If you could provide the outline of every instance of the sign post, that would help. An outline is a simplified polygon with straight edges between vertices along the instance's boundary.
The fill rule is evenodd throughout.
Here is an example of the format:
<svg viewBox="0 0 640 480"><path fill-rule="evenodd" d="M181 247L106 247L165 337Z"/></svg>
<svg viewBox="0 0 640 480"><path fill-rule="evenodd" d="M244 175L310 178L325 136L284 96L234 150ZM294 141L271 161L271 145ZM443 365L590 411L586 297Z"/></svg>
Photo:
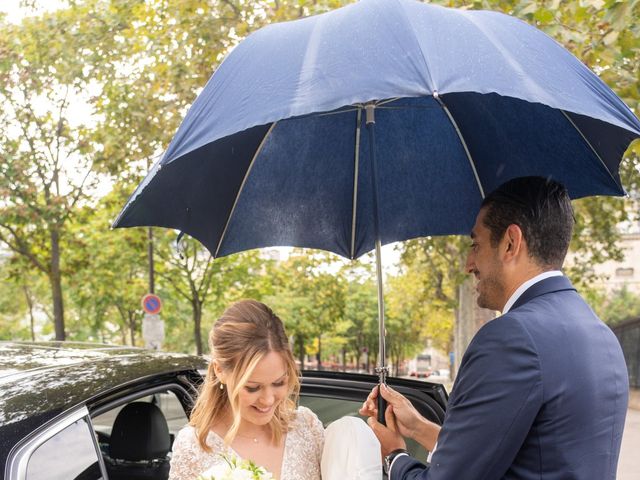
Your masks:
<svg viewBox="0 0 640 480"><path fill-rule="evenodd" d="M162 301L156 294L145 294L142 299L142 305L145 315L142 324L142 335L145 342L145 348L156 350L160 350L165 336L164 329L164 323L160 318L159 313L162 308Z"/></svg>

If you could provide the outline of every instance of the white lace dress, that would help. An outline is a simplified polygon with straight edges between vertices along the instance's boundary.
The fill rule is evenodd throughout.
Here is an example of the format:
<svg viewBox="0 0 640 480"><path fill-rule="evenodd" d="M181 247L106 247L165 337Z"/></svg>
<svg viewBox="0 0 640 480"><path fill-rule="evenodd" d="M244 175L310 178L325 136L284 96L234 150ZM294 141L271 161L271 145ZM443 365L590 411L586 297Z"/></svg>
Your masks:
<svg viewBox="0 0 640 480"><path fill-rule="evenodd" d="M299 407L296 416L286 437L281 470L281 480L321 480L320 465L324 440L324 431L322 423L312 411L305 407ZM211 453L206 452L200 448L194 428L188 425L181 429L174 442L169 480L196 480L198 476L216 464L224 462L219 454L234 455L243 458L229 447L225 447L222 439L215 432L209 432L207 443L212 449Z"/></svg>

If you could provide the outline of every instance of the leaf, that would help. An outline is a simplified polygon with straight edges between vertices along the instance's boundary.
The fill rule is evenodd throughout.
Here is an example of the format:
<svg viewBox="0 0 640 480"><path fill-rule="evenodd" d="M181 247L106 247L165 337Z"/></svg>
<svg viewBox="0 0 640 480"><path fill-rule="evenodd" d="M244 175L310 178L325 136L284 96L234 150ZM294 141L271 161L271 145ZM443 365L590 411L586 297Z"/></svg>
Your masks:
<svg viewBox="0 0 640 480"><path fill-rule="evenodd" d="M541 23L548 23L553 21L554 19L554 13L550 10L545 8L541 8L541 9L536 10L534 14L534 19Z"/></svg>

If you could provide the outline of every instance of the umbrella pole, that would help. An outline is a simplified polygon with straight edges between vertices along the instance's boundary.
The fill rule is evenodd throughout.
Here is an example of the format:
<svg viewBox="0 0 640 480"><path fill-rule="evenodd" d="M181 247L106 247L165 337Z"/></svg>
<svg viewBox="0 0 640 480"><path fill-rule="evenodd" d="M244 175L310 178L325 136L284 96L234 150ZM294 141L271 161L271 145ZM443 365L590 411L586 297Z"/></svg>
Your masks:
<svg viewBox="0 0 640 480"><path fill-rule="evenodd" d="M368 131L371 161L372 175L374 223L375 246L378 299L379 341L378 367L375 369L379 377L379 385L385 384L388 373L388 368L386 364L385 333L384 308L383 285L381 258L381 244L379 224L378 191L378 178L375 143L375 106L373 103L365 104L366 118L366 126ZM378 421L385 424L385 417L386 403L379 393L377 401L378 415Z"/></svg>

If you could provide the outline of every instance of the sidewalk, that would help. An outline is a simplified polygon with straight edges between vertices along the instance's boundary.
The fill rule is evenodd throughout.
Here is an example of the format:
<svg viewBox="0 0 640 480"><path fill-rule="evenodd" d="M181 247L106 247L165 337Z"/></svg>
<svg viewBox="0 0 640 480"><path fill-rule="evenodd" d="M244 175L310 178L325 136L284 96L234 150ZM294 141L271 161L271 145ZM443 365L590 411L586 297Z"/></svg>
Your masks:
<svg viewBox="0 0 640 480"><path fill-rule="evenodd" d="M626 419L617 473L617 480L636 480L640 479L640 456L638 453L640 450L640 410L632 409L628 409Z"/></svg>

